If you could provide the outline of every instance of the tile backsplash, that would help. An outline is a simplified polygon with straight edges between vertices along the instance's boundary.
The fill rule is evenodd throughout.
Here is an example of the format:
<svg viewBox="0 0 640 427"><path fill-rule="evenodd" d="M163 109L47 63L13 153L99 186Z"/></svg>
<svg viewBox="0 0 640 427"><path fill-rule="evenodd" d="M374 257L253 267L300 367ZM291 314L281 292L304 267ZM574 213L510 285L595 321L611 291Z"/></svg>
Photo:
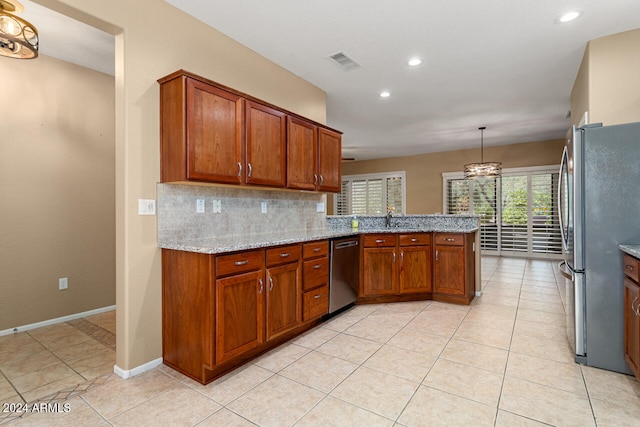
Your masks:
<svg viewBox="0 0 640 427"><path fill-rule="evenodd" d="M322 193L282 191L241 187L226 187L161 183L157 185L158 222L158 242L167 242L235 235L244 235L269 232L280 230L308 230L323 229L327 227L326 214L326 195ZM204 199L204 213L197 213L197 199ZM214 200L220 200L221 213L214 213ZM317 212L319 203L323 203L325 212ZM266 202L266 213L262 213L262 202Z"/></svg>

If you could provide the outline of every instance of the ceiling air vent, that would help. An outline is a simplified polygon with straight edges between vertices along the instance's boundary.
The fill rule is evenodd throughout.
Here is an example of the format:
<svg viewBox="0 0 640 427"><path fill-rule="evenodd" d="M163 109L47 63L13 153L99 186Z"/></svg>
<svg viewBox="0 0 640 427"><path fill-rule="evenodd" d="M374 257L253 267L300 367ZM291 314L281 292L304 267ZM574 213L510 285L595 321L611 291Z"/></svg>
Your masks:
<svg viewBox="0 0 640 427"><path fill-rule="evenodd" d="M362 66L344 52L339 52L330 56L330 58L334 60L338 65L346 71L350 71L361 67Z"/></svg>

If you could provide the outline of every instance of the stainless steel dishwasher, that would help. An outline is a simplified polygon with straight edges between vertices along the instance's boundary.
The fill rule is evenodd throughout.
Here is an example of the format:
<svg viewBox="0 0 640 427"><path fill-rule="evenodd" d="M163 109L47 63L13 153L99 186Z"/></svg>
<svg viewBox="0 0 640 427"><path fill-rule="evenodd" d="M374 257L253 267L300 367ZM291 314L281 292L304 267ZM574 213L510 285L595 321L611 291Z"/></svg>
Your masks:
<svg viewBox="0 0 640 427"><path fill-rule="evenodd" d="M352 237L335 239L331 240L330 263L329 304L329 314L333 313L343 308L353 304L357 299L359 279L359 238L356 236Z"/></svg>

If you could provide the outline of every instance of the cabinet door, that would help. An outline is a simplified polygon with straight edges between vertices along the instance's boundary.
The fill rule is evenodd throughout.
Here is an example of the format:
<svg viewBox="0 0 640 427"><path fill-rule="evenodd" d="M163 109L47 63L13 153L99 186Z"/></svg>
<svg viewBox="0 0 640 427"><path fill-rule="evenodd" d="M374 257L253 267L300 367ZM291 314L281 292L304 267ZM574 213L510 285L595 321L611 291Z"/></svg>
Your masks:
<svg viewBox="0 0 640 427"><path fill-rule="evenodd" d="M399 277L400 293L432 292L432 267L431 246L410 246L410 247L400 247L400 272Z"/></svg>
<svg viewBox="0 0 640 427"><path fill-rule="evenodd" d="M242 110L243 98L195 80L187 79L187 124L186 128L187 152L187 179L220 182L238 184L242 182L241 166L243 161L242 150Z"/></svg>
<svg viewBox="0 0 640 427"><path fill-rule="evenodd" d="M398 263L395 248L366 248L362 250L364 255L363 266L363 290L364 296L371 296L397 293L397 275Z"/></svg>
<svg viewBox="0 0 640 427"><path fill-rule="evenodd" d="M465 295L465 258L464 247L458 246L445 246L437 245L435 248L435 273L434 292L455 295Z"/></svg>
<svg viewBox="0 0 640 427"><path fill-rule="evenodd" d="M264 342L264 293L263 270L216 280L216 363L221 363L256 347Z"/></svg>
<svg viewBox="0 0 640 427"><path fill-rule="evenodd" d="M625 359L628 365L638 378L640 375L640 317L636 314L640 301L640 287L626 277L624 280L625 292Z"/></svg>
<svg viewBox="0 0 640 427"><path fill-rule="evenodd" d="M286 183L286 115L282 112L251 101L246 101L246 161L245 182L248 184L265 185L279 187L284 187Z"/></svg>
<svg viewBox="0 0 640 427"><path fill-rule="evenodd" d="M267 269L267 279L266 283L267 291L266 325L267 341L293 329L301 323L300 288L301 283L300 274L300 263L293 263L282 266Z"/></svg>
<svg viewBox="0 0 640 427"><path fill-rule="evenodd" d="M318 166L318 191L341 192L341 134L322 128L318 128L318 148L319 157Z"/></svg>
<svg viewBox="0 0 640 427"><path fill-rule="evenodd" d="M287 187L291 188L309 190L315 190L318 179L317 171L318 159L317 127L309 122L293 117L288 117L287 162Z"/></svg>

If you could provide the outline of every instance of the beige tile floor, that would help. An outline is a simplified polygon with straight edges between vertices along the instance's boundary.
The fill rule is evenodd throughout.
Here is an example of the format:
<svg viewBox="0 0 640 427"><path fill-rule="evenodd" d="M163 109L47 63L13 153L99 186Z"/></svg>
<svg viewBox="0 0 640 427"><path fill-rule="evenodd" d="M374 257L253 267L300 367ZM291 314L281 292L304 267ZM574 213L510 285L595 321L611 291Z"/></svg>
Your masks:
<svg viewBox="0 0 640 427"><path fill-rule="evenodd" d="M494 258L483 258L483 277L487 291L469 307L430 302L358 306L205 387L164 366L127 380L111 375L65 402L71 406L69 412L29 414L11 422L16 425L151 426L378 426L640 426L640 384L632 377L574 364L565 336L563 308L552 262Z"/></svg>

